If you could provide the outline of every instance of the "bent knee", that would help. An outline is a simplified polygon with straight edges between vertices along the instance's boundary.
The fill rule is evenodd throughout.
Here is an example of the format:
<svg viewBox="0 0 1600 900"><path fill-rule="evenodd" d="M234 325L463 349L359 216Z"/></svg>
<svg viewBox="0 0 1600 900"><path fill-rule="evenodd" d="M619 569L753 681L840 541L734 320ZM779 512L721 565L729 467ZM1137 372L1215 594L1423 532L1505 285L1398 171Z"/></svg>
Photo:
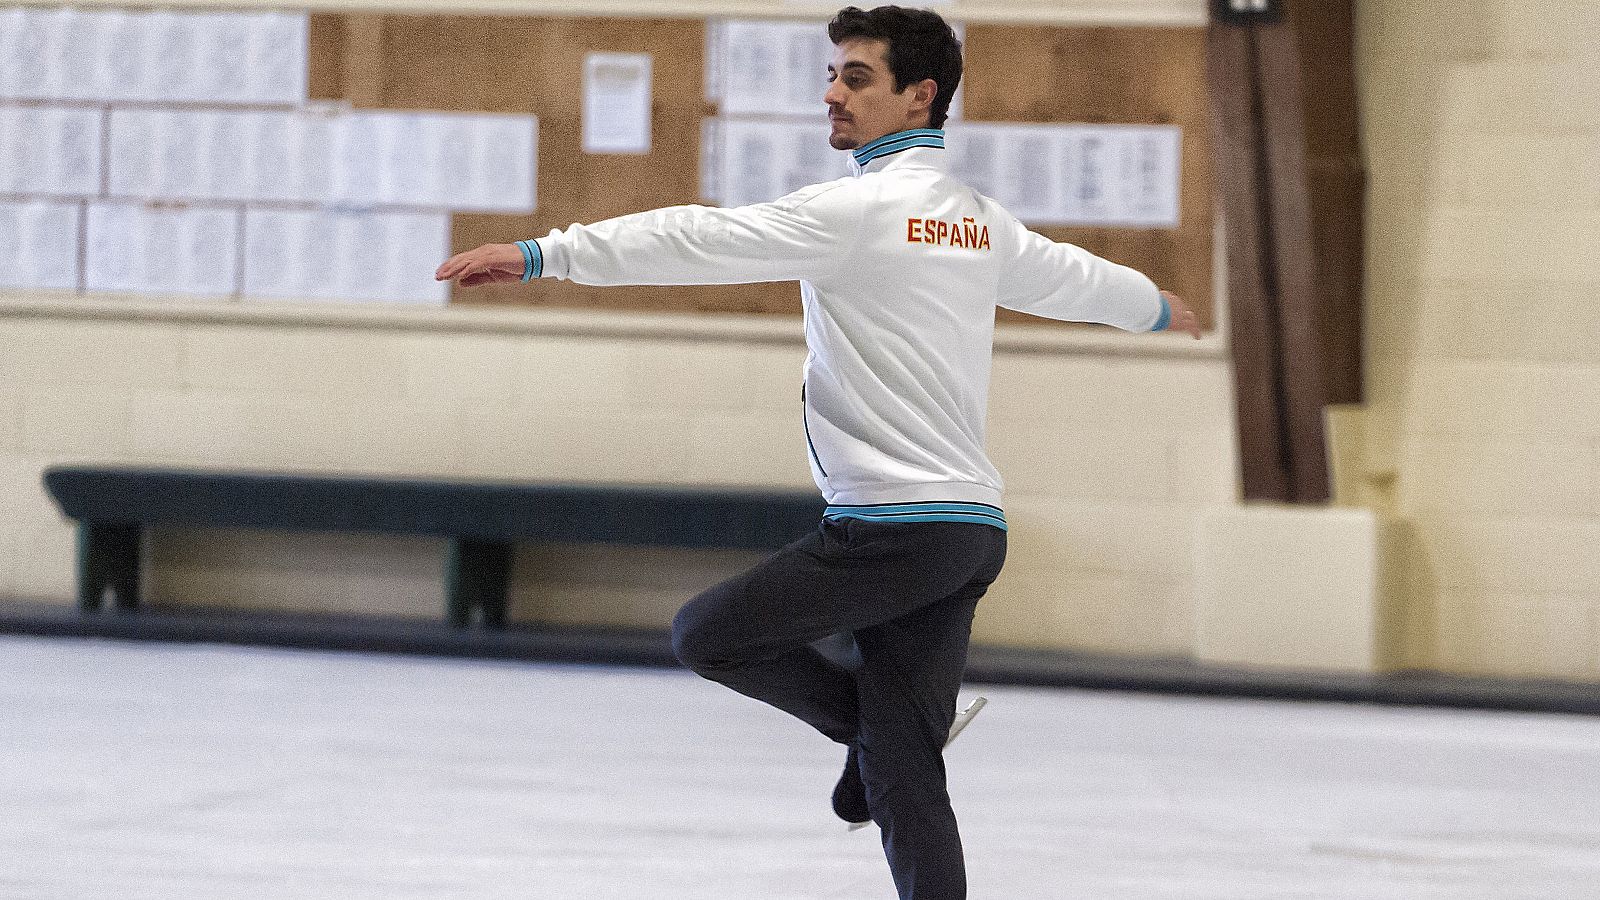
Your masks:
<svg viewBox="0 0 1600 900"><path fill-rule="evenodd" d="M715 622L697 614L692 602L679 611L672 624L672 645L675 656L686 667L700 674L725 670L737 665L734 651Z"/></svg>

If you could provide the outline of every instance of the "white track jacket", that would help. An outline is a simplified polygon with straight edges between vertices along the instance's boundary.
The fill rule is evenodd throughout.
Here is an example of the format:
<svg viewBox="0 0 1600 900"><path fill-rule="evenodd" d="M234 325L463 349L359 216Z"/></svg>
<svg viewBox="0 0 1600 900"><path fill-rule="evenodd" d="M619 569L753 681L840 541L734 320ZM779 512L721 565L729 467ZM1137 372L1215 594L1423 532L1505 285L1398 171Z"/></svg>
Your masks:
<svg viewBox="0 0 1600 900"><path fill-rule="evenodd" d="M775 201L737 208L669 207L550 232L532 244L535 274L591 285L690 285L800 280L808 351L800 396L812 471L834 517L982 522L1004 528L1001 478L985 454L985 423L996 306L1061 320L1108 324L1131 332L1166 326L1166 306L1153 282L1139 272L1029 231L1014 216L948 174L942 130L920 129L887 136L852 152L853 176L806 187Z"/></svg>

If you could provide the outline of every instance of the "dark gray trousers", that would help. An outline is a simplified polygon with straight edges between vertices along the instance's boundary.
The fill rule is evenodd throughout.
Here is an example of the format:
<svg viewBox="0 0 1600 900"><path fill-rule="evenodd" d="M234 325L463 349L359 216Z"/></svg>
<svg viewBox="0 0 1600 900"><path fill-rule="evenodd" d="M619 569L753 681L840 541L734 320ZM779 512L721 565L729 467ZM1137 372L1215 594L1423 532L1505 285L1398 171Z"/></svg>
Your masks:
<svg viewBox="0 0 1600 900"><path fill-rule="evenodd" d="M672 629L677 658L698 674L794 715L838 743L859 743L861 772L872 817L880 827L884 848L901 900L965 900L966 882L960 837L946 788L943 746L952 723L976 604L1004 565L1006 533L994 526L960 523L890 523L823 520L818 529L748 571L702 593L679 610ZM810 645L840 632L852 633L861 653L859 669L845 668Z"/></svg>

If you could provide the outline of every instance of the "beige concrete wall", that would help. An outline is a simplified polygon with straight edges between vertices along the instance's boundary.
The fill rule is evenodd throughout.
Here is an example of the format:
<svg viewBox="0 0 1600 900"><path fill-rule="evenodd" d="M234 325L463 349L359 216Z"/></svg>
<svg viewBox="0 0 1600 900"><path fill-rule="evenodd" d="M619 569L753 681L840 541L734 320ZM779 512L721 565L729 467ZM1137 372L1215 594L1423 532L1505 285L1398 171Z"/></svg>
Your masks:
<svg viewBox="0 0 1600 900"><path fill-rule="evenodd" d="M1414 664L1451 671L1584 678L1600 677L1600 368L1600 68L1600 5L1588 0L1446 2L1439 0L1367 0L1359 4L1359 78L1370 173L1367 473L1374 484L1391 484L1393 510L1412 521L1416 542L1406 594Z"/></svg>
<svg viewBox="0 0 1600 900"><path fill-rule="evenodd" d="M639 16L708 16L798 18L827 18L845 4L829 0L312 0L293 4L294 8L336 12L424 12ZM1196 26L1206 23L1207 0L958 0L937 6L942 13L966 21L1088 25ZM236 8L242 6L280 8L284 5L254 0L161 0L153 5L174 8ZM129 6L128 0L77 0L76 6ZM19 0L28 5L60 5L60 0Z"/></svg>
<svg viewBox="0 0 1600 900"><path fill-rule="evenodd" d="M66 603L72 592L72 532L39 489L42 468L64 460L360 473L809 487L797 388L804 351L797 322L554 311L394 310L117 300L0 299L0 595ZM1002 335L994 375L990 449L1009 481L1012 557L1005 575L983 607L977 637L996 643L1184 654L1192 641L1192 526L1200 513L1234 498L1231 393L1220 346L1171 335L1049 334L1014 327ZM440 616L442 543L423 539L185 532L157 534L152 553L150 596L164 602ZM519 552L513 615L524 620L663 626L681 600L752 562L751 554L528 546Z"/></svg>

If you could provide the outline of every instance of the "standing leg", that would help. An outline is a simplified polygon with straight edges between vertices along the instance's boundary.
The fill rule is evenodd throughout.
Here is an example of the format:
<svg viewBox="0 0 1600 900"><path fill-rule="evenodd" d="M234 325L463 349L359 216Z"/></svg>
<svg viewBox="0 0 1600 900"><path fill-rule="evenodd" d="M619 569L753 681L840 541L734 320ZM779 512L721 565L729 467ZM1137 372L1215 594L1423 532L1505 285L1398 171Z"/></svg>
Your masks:
<svg viewBox="0 0 1600 900"><path fill-rule="evenodd" d="M859 680L860 733L859 764L871 818L879 825L884 848L901 900L962 900L967 896L964 860L957 823L947 791L943 750L952 724L976 605L999 570L1004 554L1004 533L994 531L998 546L993 565L976 574L970 583L946 598L895 620L856 632L864 664Z"/></svg>

